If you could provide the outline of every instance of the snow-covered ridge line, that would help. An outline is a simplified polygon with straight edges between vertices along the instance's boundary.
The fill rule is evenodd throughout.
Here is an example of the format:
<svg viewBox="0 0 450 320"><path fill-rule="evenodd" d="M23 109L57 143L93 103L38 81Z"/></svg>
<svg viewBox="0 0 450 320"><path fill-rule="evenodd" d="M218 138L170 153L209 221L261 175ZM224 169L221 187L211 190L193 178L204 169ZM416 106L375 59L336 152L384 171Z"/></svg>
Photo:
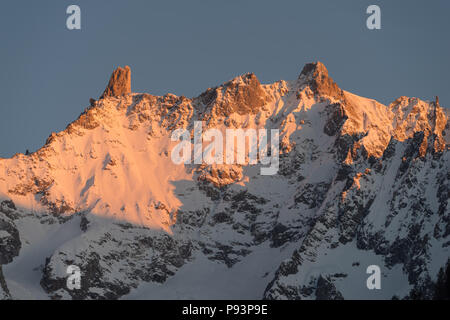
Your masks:
<svg viewBox="0 0 450 320"><path fill-rule="evenodd" d="M10 159L0 159L0 232L17 258L2 268L10 296L23 297L26 290L41 297L66 298L122 297L144 282L151 283L133 294L156 296L154 283L162 283L169 297L176 293L201 297L202 288L189 292L185 278L197 279L200 285L208 285L195 270L210 275L219 292L236 292L223 286L243 282L232 277L248 277L249 265L257 271L251 279L255 291L241 287L247 298L303 298L372 296L361 288L355 291L350 289L362 276L350 276L350 272L363 272L362 260L376 259L394 285L378 297L407 296L413 288L429 296L430 285L448 254L450 229L449 206L448 116L438 101L426 102L416 98L401 97L388 106L340 89L321 62L306 64L297 80L262 84L253 73L245 74L192 98L169 94L162 96L131 92L131 73L128 67L114 71L104 93L64 130L50 135L43 147L29 155L18 154ZM170 160L175 143L170 138L175 129L186 129L193 134L195 121L202 121L205 129L278 129L280 134L279 172L272 176L260 176L260 164L177 164ZM86 289L78 294L69 291L63 286L64 268L70 261L96 273L85 281ZM354 265L332 265L340 254L360 260ZM220 282L209 269L218 266L225 276ZM348 278L335 276L346 273Z"/></svg>

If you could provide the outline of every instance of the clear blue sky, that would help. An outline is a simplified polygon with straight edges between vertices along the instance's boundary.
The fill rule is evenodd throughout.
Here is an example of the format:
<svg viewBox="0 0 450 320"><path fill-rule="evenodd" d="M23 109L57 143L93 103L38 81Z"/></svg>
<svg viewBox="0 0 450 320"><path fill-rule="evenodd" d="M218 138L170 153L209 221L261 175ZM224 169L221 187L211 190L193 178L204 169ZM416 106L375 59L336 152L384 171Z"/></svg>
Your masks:
<svg viewBox="0 0 450 320"><path fill-rule="evenodd" d="M62 130L88 106L90 97L97 98L102 92L113 69L117 66L131 65L132 73L132 91L162 95L169 92L190 97L245 72L254 72L263 83L295 79L305 63L318 60L322 61L341 88L387 103L402 95L419 97L428 100L439 94L441 105L450 106L449 76L450 72L450 0L416 1L398 0L394 1L356 0L264 1L260 0L220 1L192 1L42 0L38 1L2 0L0 4L0 157L9 157L18 152L33 151L42 146L50 133ZM82 31L70 31L66 29L66 7L71 4L80 5L82 13ZM366 7L371 4L379 4L382 15L382 30L371 31L366 28Z"/></svg>

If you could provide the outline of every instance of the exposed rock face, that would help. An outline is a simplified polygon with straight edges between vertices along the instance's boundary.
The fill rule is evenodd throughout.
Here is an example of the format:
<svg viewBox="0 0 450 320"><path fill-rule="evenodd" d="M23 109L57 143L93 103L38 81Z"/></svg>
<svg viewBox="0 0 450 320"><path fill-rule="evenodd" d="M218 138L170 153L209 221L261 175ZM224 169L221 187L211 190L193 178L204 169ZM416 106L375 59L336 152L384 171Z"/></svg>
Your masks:
<svg viewBox="0 0 450 320"><path fill-rule="evenodd" d="M318 62L306 64L302 70L299 79L307 82L315 94L320 95L332 97L336 99L343 99L343 93L342 91L328 74L328 71L324 65L319 61Z"/></svg>
<svg viewBox="0 0 450 320"><path fill-rule="evenodd" d="M4 200L0 205L0 265L10 263L14 257L18 255L21 247L21 243L20 239L19 234L14 223L12 219L14 212L16 209L14 204L12 201Z"/></svg>
<svg viewBox="0 0 450 320"><path fill-rule="evenodd" d="M126 95L131 93L131 71L128 65L123 68L119 67L115 70L113 72L110 79L108 84L104 92L101 96L100 99L107 97L112 97Z"/></svg>
<svg viewBox="0 0 450 320"><path fill-rule="evenodd" d="M21 248L21 243L18 231L13 221L16 209L15 204L9 200L5 200L0 203L0 300L5 299L10 299L11 297L3 274L2 265L10 263L14 257L18 255Z"/></svg>
<svg viewBox="0 0 450 320"><path fill-rule="evenodd" d="M62 248L53 254L51 258L46 258L41 285L45 291L49 293L52 299L117 299L126 294L143 282L150 282L163 283L190 259L192 248L192 243L184 241L178 241L166 234L143 229L135 229L132 225L112 224L106 233L88 229L84 231L85 236L90 238L89 250L80 250L75 257L67 257L67 248ZM69 265L77 265L83 272L81 279L81 288L77 290L68 290L66 283L66 268L60 268ZM102 248L114 243L120 243L120 247L116 245L107 249L107 254L102 254ZM112 272L119 269L120 273Z"/></svg>
<svg viewBox="0 0 450 320"><path fill-rule="evenodd" d="M255 114L259 112L261 107L268 101L267 95L255 74L251 73L248 73L242 76L237 77L223 84L222 86L210 89L205 92L199 97L203 104L209 109L211 109L211 114L214 116L226 116L235 112L240 115L249 114Z"/></svg>
<svg viewBox="0 0 450 320"><path fill-rule="evenodd" d="M347 118L344 107L339 103L335 104L332 104L328 106L327 111L329 115L328 121L327 122L324 128L324 133L328 134L326 135L332 136L336 135L342 127L342 126Z"/></svg>
<svg viewBox="0 0 450 320"><path fill-rule="evenodd" d="M444 134L448 120L442 107L441 108L438 101L431 103L426 103L417 98L410 98L403 96L392 103L389 107L394 116L393 118L394 138L400 141L411 138L417 132L423 132L423 138L420 147L420 155L424 156L428 147L435 152L442 152L446 144Z"/></svg>
<svg viewBox="0 0 450 320"><path fill-rule="evenodd" d="M316 300L343 300L343 298L342 294L338 291L333 283L329 278L325 278L321 276L320 275L317 281L317 285L315 295L316 293Z"/></svg>
<svg viewBox="0 0 450 320"><path fill-rule="evenodd" d="M7 287L6 281L5 281L2 269L2 265L0 265L0 300L6 300L11 299L11 296L9 291Z"/></svg>

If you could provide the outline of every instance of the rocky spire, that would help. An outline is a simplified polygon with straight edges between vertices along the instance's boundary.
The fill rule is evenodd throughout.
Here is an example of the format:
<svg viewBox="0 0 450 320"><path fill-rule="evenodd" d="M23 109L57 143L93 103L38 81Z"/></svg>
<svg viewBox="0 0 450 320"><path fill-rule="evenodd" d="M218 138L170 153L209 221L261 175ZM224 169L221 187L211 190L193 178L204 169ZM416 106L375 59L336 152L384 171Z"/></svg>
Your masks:
<svg viewBox="0 0 450 320"><path fill-rule="evenodd" d="M107 97L120 96L125 95L131 93L131 71L128 65L123 68L119 67L115 70L113 72L111 76L108 84L105 90L101 96L100 99Z"/></svg>
<svg viewBox="0 0 450 320"><path fill-rule="evenodd" d="M343 97L343 92L337 85L332 78L328 76L328 71L324 65L319 61L313 63L309 63L304 66L302 71L298 79L306 81L314 92L319 95L325 95L333 97L339 99Z"/></svg>

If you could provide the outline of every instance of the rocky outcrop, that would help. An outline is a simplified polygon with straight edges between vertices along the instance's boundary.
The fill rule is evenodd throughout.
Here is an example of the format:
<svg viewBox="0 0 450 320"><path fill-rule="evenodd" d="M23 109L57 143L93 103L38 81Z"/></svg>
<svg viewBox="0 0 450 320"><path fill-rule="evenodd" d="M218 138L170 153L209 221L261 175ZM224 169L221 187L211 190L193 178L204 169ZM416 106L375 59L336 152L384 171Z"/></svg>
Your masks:
<svg viewBox="0 0 450 320"><path fill-rule="evenodd" d="M8 200L6 200L0 203L0 265L10 263L14 257L18 255L21 247L21 243L18 231L12 219L10 219L14 217L15 206L13 202Z"/></svg>
<svg viewBox="0 0 450 320"><path fill-rule="evenodd" d="M338 291L333 283L329 278L325 278L321 276L318 277L315 294L316 296L316 300L343 300L343 298L342 294Z"/></svg>
<svg viewBox="0 0 450 320"><path fill-rule="evenodd" d="M41 285L52 299L117 299L126 294L143 282L150 282L163 283L190 259L192 248L192 244L188 241L177 240L166 234L146 229L141 229L127 224L110 224L106 233L90 228L84 230L84 236L90 238L89 248L78 248L74 257L70 247L63 247L58 250L50 257L46 259L41 281ZM81 269L80 289L69 290L66 283L67 277L66 270L69 265L74 265Z"/></svg>
<svg viewBox="0 0 450 320"><path fill-rule="evenodd" d="M423 132L423 138L420 147L420 156L424 156L428 147L435 152L441 152L445 149L446 143L445 136L445 132L448 121L448 117L443 109L439 104L438 97L436 102L427 103L417 98L411 98L403 96L393 102L388 108L394 113L393 122L393 129L394 127L393 137L399 141L403 141L413 137L416 132Z"/></svg>
<svg viewBox="0 0 450 320"><path fill-rule="evenodd" d="M339 100L344 98L343 92L329 75L328 71L324 65L320 61L313 63L309 63L304 66L298 79L305 82L309 85L312 90L316 95L333 97L334 99Z"/></svg>
<svg viewBox="0 0 450 320"><path fill-rule="evenodd" d="M21 243L18 231L13 221L15 217L16 205L10 200L5 200L0 203L0 300L5 299L9 299L11 298L3 272L2 265L12 262L13 258L17 256L21 248Z"/></svg>
<svg viewBox="0 0 450 320"><path fill-rule="evenodd" d="M110 78L108 85L103 93L100 98L101 99L108 97L112 97L126 95L131 93L131 71L128 65L123 68L119 67L115 70L113 72Z"/></svg>
<svg viewBox="0 0 450 320"><path fill-rule="evenodd" d="M254 114L258 113L263 105L269 101L269 100L261 84L255 74L251 73L248 73L242 76L237 77L229 81L218 87L208 89L207 91L200 95L199 100L205 105L207 110L209 109L211 114L216 117L221 116L227 116L233 113L238 113L239 115L250 114Z"/></svg>
<svg viewBox="0 0 450 320"><path fill-rule="evenodd" d="M6 300L11 299L11 296L8 288L3 274L2 265L0 265L0 300Z"/></svg>

